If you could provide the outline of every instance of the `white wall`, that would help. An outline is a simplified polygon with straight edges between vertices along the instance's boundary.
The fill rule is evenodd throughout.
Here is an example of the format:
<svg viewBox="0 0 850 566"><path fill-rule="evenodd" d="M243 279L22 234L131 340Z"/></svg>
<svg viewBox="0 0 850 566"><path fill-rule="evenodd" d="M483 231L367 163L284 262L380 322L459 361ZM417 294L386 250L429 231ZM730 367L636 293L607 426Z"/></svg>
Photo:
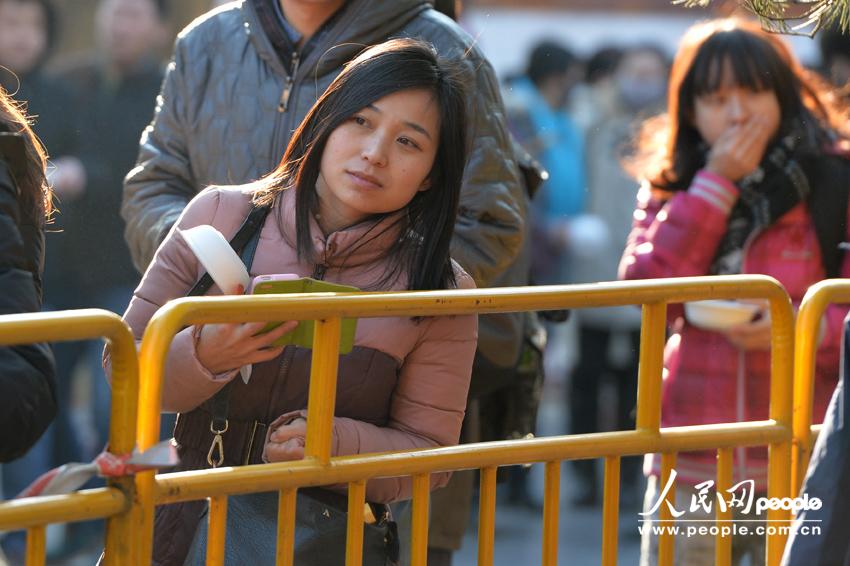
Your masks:
<svg viewBox="0 0 850 566"><path fill-rule="evenodd" d="M691 25L702 18L701 14L685 8L681 8L681 15L667 13L619 13L552 11L516 9L468 8L464 11L462 24L478 42L500 76L524 69L527 55L534 44L542 38L558 39L581 55L587 55L603 44L626 45L637 42L653 41L664 47L672 55L683 32ZM802 61L808 64L816 63L818 58L816 41L803 37L787 38Z"/></svg>

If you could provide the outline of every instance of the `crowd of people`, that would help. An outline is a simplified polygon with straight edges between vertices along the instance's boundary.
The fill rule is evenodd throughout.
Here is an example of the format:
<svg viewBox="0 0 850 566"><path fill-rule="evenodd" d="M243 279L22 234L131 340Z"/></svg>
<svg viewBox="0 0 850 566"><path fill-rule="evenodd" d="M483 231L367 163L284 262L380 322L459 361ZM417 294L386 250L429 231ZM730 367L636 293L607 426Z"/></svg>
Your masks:
<svg viewBox="0 0 850 566"><path fill-rule="evenodd" d="M747 273L771 274L785 286L796 306L812 283L850 273L841 243L849 239L850 130L844 86L850 73L850 41L833 32L823 34L823 73L803 68L782 39L743 19L714 20L692 26L673 55L657 44L609 45L584 58L556 39L544 39L530 51L525 69L500 81L472 38L456 23L460 2L416 0L245 0L214 7L179 34L167 67L157 59L168 40L169 14L166 0L100 0L95 17L98 47L91 56L69 59L53 52L59 24L50 0L0 0L0 198L2 313L98 307L121 313L139 341L152 314L169 301L187 295L240 294L245 288L219 288L195 256L183 231L210 224L230 241L251 276L280 274L318 279L367 291L455 289ZM346 455L525 437L533 433L544 380L546 343L570 312L359 320L351 352L341 354L332 453ZM177 444L181 471L303 458L310 350L274 344L297 324L288 321L268 333L257 323L192 325L174 336L164 375L163 432ZM8 499L52 466L90 459L104 447L108 428L110 353L93 342L0 348L7 436L2 437L2 494ZM770 321L760 304L751 322L721 331L704 329L671 305L661 414L664 427L767 419ZM571 435L634 428L640 317L635 308L615 307L574 312L575 364L565 369L563 409ZM299 490L295 553L298 564L342 563L346 501L344 488ZM369 481L366 494L373 518L365 533L366 564L404 563L410 527L410 478ZM474 473L433 474L428 564L449 565L466 532L475 490ZM232 497L226 552L232 563L273 561L277 494ZM155 519L154 564L199 564L204 560L206 501L160 506ZM820 337L814 414L820 421L839 376L839 354L846 308L830 307ZM621 505L636 512L658 499L658 458L623 459ZM677 501L688 501L701 481L715 477L714 454L692 453L679 457ZM572 461L570 496L578 506L599 506L601 485L595 460ZM766 489L766 450L742 448L735 453L735 479ZM677 564L713 563L713 536L676 539ZM524 468L504 472L511 503L534 506ZM763 563L764 539L747 536L733 541L735 560ZM55 555L102 536L98 523L81 523ZM9 533L0 543L11 564L23 561L24 534ZM658 541L645 531L641 563L654 563ZM613 384L614 407L601 406L604 384ZM70 410L82 387L87 410Z"/></svg>

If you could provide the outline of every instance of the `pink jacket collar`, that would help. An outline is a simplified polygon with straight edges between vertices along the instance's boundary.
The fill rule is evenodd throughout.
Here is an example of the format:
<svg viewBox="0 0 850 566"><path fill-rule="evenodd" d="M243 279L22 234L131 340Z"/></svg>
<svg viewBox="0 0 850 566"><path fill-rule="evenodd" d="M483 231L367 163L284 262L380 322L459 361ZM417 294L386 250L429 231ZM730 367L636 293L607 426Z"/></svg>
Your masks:
<svg viewBox="0 0 850 566"><path fill-rule="evenodd" d="M326 238L314 216L310 215L310 231L312 236L314 259L328 267L333 268L360 266L384 260L387 249L399 238L404 210L400 210L377 219L369 219L347 228L331 233ZM278 207L278 216L281 220L281 232L288 243L295 249L296 237L296 189L288 189L283 191L274 207Z"/></svg>

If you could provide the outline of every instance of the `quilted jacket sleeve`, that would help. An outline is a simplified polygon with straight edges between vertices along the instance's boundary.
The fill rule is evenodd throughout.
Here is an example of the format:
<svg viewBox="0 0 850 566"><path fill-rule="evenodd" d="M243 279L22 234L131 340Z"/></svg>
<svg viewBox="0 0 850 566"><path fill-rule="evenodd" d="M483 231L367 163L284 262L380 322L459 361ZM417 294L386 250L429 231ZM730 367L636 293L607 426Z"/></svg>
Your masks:
<svg viewBox="0 0 850 566"><path fill-rule="evenodd" d="M721 239L726 231L729 213L737 198L738 190L731 182L705 171L700 171L687 191L677 191L668 199L661 199L646 186L640 188L633 224L619 269L620 279L644 279L706 275Z"/></svg>
<svg viewBox="0 0 850 566"><path fill-rule="evenodd" d="M452 244L451 255L475 281L479 287L489 286L513 261L520 252L524 231L524 223L527 215L523 185L507 127L504 107L494 70L470 37L453 22L432 8L424 12L413 28L403 33L429 41L436 47L441 56L454 58L462 62L467 93L468 139L470 150L464 176L459 213Z"/></svg>
<svg viewBox="0 0 850 566"><path fill-rule="evenodd" d="M140 142L140 151L136 165L125 178L122 208L121 213L126 223L125 236L136 268L143 274L158 247L187 204L199 190L190 165L187 146L186 115L184 106L191 96L186 87L186 67L187 61L185 41L180 36L176 42L173 60L168 65L152 123L143 131Z"/></svg>
<svg viewBox="0 0 850 566"><path fill-rule="evenodd" d="M55 373L53 357L48 344L29 344L17 346L0 347L0 444L0 462L7 462L23 455L39 438L53 419L57 410ZM41 303L33 273L26 268L32 264L41 265L41 257L36 261L26 256L35 248L43 254L43 232L40 228L37 233L40 240L36 245L28 247L22 235L22 222L26 222L19 206L17 192L7 172L6 164L0 161L0 314L39 312Z"/></svg>
<svg viewBox="0 0 850 566"><path fill-rule="evenodd" d="M511 264L521 249L526 215L524 188L521 182L505 122L504 109L494 73L488 62L482 61L466 61L474 75L474 95L470 97L469 116L472 127L471 150L465 172L460 201L460 208L452 245L452 256L475 280L479 286L488 286L506 268Z"/></svg>
<svg viewBox="0 0 850 566"><path fill-rule="evenodd" d="M220 205L220 190L216 187L210 187L197 195L184 210L175 225L176 229L170 231L148 268L123 317L131 329L137 342L141 341L148 323L157 311L170 300L185 296L198 279L202 271L197 259L177 229L187 229L203 224L213 224ZM188 412L211 397L237 374L237 369L213 375L198 359L196 350L197 326L189 326L177 333L172 342L165 364L162 403L162 412ZM107 377L111 379L111 360L108 346L104 351L103 364ZM245 216L245 210L234 209L231 205L226 216L236 219L234 223Z"/></svg>

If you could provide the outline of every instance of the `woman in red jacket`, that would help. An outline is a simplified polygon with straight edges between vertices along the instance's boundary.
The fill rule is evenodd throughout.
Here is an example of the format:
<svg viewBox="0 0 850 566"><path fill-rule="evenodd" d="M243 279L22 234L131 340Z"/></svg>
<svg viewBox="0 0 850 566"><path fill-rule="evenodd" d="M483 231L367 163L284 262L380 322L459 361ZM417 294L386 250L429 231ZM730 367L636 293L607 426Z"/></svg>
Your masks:
<svg viewBox="0 0 850 566"><path fill-rule="evenodd" d="M846 109L836 95L795 60L788 47L777 36L764 32L757 24L738 20L718 20L696 25L685 34L671 71L667 114L646 122L639 143L639 152L632 166L642 180L633 226L620 267L620 278L633 279L753 273L771 275L783 284L797 305L809 286L827 277L850 277L850 261L838 245L847 238L848 190L850 186L850 166L842 153L848 139ZM723 330L708 330L691 323L679 307L670 308L671 336L666 346L661 426L678 426L768 419L770 367L770 322L766 316L755 316L752 322ZM817 364L814 418L821 419L838 375L841 322L848 309L831 306L822 329ZM716 478L714 452L681 454L677 460L677 510L689 511L695 484ZM762 448L735 451L734 483L752 479L757 493L766 491L767 450ZM675 553L677 564L713 564L714 537L677 537ZM750 553L754 565L763 563L763 536L748 536L732 541L736 560ZM659 458L653 460L646 500L650 510L658 496ZM642 563L655 558L655 539L644 533Z"/></svg>

